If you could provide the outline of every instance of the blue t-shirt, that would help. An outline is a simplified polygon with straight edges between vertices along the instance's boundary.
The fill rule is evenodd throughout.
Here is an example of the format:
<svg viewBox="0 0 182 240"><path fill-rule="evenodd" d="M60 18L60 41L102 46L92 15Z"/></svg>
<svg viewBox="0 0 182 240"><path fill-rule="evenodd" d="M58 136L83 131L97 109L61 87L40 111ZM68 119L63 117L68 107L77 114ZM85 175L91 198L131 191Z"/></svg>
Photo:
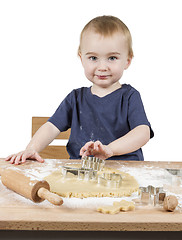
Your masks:
<svg viewBox="0 0 182 240"><path fill-rule="evenodd" d="M69 140L67 144L67 150L70 156L70 159L79 159L80 157L79 153L81 148L89 141L100 141L105 145L106 145L128 133L131 130L140 125L148 125L150 128L150 138L154 135L149 122L147 119L141 98L139 92L130 85L123 83L122 87L103 97L99 97L91 93L91 88L83 87L72 91L62 102L54 114L48 121L55 125L61 132L71 128L71 132ZM142 150L138 148L138 150L124 155L114 156L108 159L127 160L144 160Z"/></svg>

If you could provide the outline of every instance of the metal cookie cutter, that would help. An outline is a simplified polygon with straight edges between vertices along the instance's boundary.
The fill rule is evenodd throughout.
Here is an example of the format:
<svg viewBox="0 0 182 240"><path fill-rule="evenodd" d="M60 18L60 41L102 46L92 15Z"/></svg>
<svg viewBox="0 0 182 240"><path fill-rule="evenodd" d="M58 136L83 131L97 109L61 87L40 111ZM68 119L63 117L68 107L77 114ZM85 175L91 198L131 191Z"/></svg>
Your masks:
<svg viewBox="0 0 182 240"><path fill-rule="evenodd" d="M173 175L177 176L182 177L182 169L166 169L167 171Z"/></svg>
<svg viewBox="0 0 182 240"><path fill-rule="evenodd" d="M182 183L182 169L166 169L169 174L165 176L171 184L171 185L180 186Z"/></svg>
<svg viewBox="0 0 182 240"><path fill-rule="evenodd" d="M146 187L142 187L138 188L141 190L141 202L145 204L153 204L155 206L157 204L161 204L163 202L166 195L167 194L163 191L163 187L154 187L151 185L150 185Z"/></svg>
<svg viewBox="0 0 182 240"><path fill-rule="evenodd" d="M82 168L86 168L96 170L94 171L98 171L102 170L105 164L105 161L101 159L94 157L86 157L88 156L82 158Z"/></svg>
<svg viewBox="0 0 182 240"><path fill-rule="evenodd" d="M77 179L84 180L88 180L86 181L93 179L95 179L97 174L96 171L92 170L94 169L80 168L76 168L65 166L64 167L63 165L62 170L63 177L68 177L69 173L76 175L79 178Z"/></svg>
<svg viewBox="0 0 182 240"><path fill-rule="evenodd" d="M80 180L85 180L87 181L92 180L92 179L97 181L97 183L103 185L103 186L112 187L116 188L121 186L122 178L121 174L109 173L104 173L99 175L98 172L102 170L105 164L105 161L101 159L94 157L85 157L83 158L82 159L82 164L81 168L72 167L66 166L62 166L62 171L63 177L69 177L69 173L76 175Z"/></svg>
<svg viewBox="0 0 182 240"><path fill-rule="evenodd" d="M98 184L104 185L104 186L117 188L121 186L122 181L122 177L121 174L109 173L104 173L100 175L98 175Z"/></svg>

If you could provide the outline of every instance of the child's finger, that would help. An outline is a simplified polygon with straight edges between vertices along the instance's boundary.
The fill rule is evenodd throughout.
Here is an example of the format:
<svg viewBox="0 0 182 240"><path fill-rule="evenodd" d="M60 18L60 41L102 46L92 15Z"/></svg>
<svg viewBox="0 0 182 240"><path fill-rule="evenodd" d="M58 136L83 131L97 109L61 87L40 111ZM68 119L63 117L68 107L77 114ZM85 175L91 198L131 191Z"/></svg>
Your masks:
<svg viewBox="0 0 182 240"><path fill-rule="evenodd" d="M27 158L29 157L25 154L23 154L22 157L22 163L25 163Z"/></svg>
<svg viewBox="0 0 182 240"><path fill-rule="evenodd" d="M90 151L86 151L80 156L85 157L91 155Z"/></svg>
<svg viewBox="0 0 182 240"><path fill-rule="evenodd" d="M80 150L80 155L83 155L86 150L85 148L85 144Z"/></svg>
<svg viewBox="0 0 182 240"><path fill-rule="evenodd" d="M91 148L93 148L94 142L90 141L91 142L87 142L80 150L80 155L83 155L85 151L87 151Z"/></svg>
<svg viewBox="0 0 182 240"><path fill-rule="evenodd" d="M9 155L9 156L5 158L5 162L6 161L12 160L11 159L13 156L13 154Z"/></svg>
<svg viewBox="0 0 182 240"><path fill-rule="evenodd" d="M14 163L16 165L18 165L20 162L22 155L17 155L19 156L16 156Z"/></svg>
<svg viewBox="0 0 182 240"><path fill-rule="evenodd" d="M15 160L16 156L17 155L13 155L10 160L10 163L13 164Z"/></svg>
<svg viewBox="0 0 182 240"><path fill-rule="evenodd" d="M39 162L43 163L44 161L44 160L37 152L35 155L35 159Z"/></svg>
<svg viewBox="0 0 182 240"><path fill-rule="evenodd" d="M103 145L100 141L96 141L94 144L94 150L99 151L103 150Z"/></svg>

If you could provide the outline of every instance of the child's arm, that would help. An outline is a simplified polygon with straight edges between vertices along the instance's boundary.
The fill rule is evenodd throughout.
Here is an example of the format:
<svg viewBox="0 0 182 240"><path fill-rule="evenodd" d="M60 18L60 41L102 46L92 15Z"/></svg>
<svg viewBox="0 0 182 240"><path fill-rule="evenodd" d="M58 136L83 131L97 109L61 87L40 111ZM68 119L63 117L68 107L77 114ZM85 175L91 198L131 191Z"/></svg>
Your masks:
<svg viewBox="0 0 182 240"><path fill-rule="evenodd" d="M45 161L39 156L41 155L37 154L41 151L54 140L56 136L60 133L59 129L49 122L47 122L43 125L42 125L34 135L24 151L8 156L5 160L10 162L11 163L19 164L20 162L24 163L28 158L31 159L37 160L37 161L41 162Z"/></svg>
<svg viewBox="0 0 182 240"><path fill-rule="evenodd" d="M100 141L86 143L80 150L80 154L83 158L83 156L94 155L94 156L102 159L106 159L113 156L122 155L138 150L140 148L148 142L150 138L150 130L148 126L146 125L140 125L135 128L122 137L114 141L107 145L103 145Z"/></svg>

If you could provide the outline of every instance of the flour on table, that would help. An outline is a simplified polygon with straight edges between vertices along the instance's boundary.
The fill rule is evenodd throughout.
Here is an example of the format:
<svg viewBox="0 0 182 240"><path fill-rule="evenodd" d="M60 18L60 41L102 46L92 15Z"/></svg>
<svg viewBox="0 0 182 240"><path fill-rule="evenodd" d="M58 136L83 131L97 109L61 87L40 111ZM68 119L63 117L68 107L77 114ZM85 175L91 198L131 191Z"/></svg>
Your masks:
<svg viewBox="0 0 182 240"><path fill-rule="evenodd" d="M156 168L144 166L145 167L138 168L125 166L118 164L117 169L124 172L128 173L135 177L140 186L145 186L152 185L155 187L163 186L163 184L169 184L171 176L172 175L162 168ZM80 199L81 198L67 198L63 197L63 201L64 201L63 205L58 207L61 208L64 207L72 209L87 208L94 209L102 205L112 205L114 201L120 201L123 199L128 201L132 201L132 199L138 198L138 193L134 192L128 197L114 197L92 197ZM28 206L36 207L49 208L59 208L50 203L46 200L40 203L35 203L30 200L23 197L6 188L0 181L0 202L1 206L19 206L25 208ZM37 163L37 167L32 167L32 166L28 169L24 169L25 174L30 174L40 179L44 178L54 171L58 170L62 166L62 162L55 159L46 159L44 163ZM167 191L167 195L173 194L178 198L179 206L182 207L182 194L175 194ZM56 166L60 163L59 167Z"/></svg>

